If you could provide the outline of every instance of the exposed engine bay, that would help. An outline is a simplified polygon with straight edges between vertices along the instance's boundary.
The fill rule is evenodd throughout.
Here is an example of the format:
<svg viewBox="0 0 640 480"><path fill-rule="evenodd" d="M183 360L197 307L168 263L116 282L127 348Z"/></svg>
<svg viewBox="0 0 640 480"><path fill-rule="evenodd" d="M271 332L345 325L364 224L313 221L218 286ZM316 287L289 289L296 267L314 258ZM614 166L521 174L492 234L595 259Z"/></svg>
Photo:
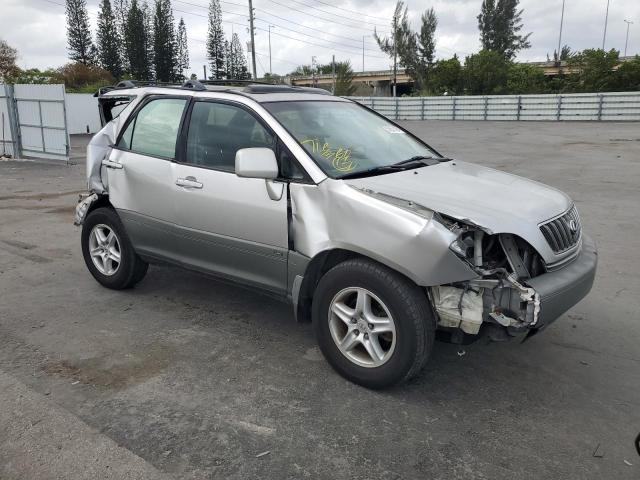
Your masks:
<svg viewBox="0 0 640 480"><path fill-rule="evenodd" d="M450 218L439 215L438 220L459 236L450 248L470 265L480 276L479 278L430 288L430 294L435 309L439 317L438 326L445 329L458 329L467 335L478 335L482 328L491 332L493 338L498 337L502 339L535 329L540 309L540 297L536 291L526 285L527 280L538 276L546 272L545 263L532 246L522 239L514 235L504 233L492 234L478 227L460 222Z"/></svg>

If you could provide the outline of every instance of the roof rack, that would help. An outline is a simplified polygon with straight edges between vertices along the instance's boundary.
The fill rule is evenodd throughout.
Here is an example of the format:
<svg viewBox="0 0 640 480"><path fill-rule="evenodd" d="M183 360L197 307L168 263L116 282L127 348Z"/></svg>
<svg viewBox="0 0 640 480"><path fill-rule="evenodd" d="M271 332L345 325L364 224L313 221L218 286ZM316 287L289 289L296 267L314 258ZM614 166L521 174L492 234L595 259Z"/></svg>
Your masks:
<svg viewBox="0 0 640 480"><path fill-rule="evenodd" d="M331 95L331 92L320 88L306 87L271 84L259 84L257 85L248 85L242 90L246 93L258 94L275 93L305 93L325 95Z"/></svg>
<svg viewBox="0 0 640 480"><path fill-rule="evenodd" d="M228 79L200 80L190 79L181 84L177 83L147 81L123 80L112 86L101 87L94 96L99 96L114 90L127 89L146 87L160 87L165 88L188 89L196 91L206 91L208 86L244 86L243 90L235 90L235 93L254 94L281 93L305 93L325 95L332 95L329 91L320 88L293 86L281 84L271 84L264 82L249 80Z"/></svg>

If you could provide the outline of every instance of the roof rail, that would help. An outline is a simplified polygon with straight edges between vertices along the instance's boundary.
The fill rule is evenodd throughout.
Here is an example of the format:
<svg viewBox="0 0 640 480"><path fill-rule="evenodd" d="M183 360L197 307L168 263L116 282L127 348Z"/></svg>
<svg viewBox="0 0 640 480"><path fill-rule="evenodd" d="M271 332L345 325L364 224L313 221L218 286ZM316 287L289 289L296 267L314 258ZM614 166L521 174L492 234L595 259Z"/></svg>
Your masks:
<svg viewBox="0 0 640 480"><path fill-rule="evenodd" d="M182 86L182 88L189 89L197 90L198 91L202 91L206 90L206 88L202 83L201 81L195 80L187 80Z"/></svg>
<svg viewBox="0 0 640 480"><path fill-rule="evenodd" d="M247 93L259 94L264 93L305 93L325 95L332 95L329 91L319 88L284 85L272 84L260 84L256 85L248 85L242 90Z"/></svg>
<svg viewBox="0 0 640 480"><path fill-rule="evenodd" d="M254 80L240 79L217 79L203 80L199 80L199 82L205 85L222 85L220 86L229 85L250 85L254 84L267 85L271 85L268 83Z"/></svg>

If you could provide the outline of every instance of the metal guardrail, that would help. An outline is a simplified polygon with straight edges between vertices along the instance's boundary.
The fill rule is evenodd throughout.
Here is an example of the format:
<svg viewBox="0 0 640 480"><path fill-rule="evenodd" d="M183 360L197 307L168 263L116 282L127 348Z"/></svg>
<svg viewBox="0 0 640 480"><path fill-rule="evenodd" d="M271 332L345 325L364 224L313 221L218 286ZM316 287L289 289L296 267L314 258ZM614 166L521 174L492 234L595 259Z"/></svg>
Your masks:
<svg viewBox="0 0 640 480"><path fill-rule="evenodd" d="M348 97L394 120L493 120L516 121L640 121L640 92L613 92L592 94L476 96L403 97Z"/></svg>

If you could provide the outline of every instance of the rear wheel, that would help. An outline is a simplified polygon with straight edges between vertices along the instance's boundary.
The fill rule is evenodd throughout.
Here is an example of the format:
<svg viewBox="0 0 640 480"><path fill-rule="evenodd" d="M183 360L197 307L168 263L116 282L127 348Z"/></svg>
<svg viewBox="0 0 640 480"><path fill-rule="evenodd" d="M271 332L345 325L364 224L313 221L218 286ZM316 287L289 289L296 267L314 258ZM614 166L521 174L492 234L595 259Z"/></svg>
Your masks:
<svg viewBox="0 0 640 480"><path fill-rule="evenodd" d="M324 275L317 287L313 302L313 318L314 328L321 350L334 369L349 380L370 388L383 388L410 379L422 369L432 349L435 330L435 320L424 291L404 276L382 265L367 259L354 259L339 264Z"/></svg>
<svg viewBox="0 0 640 480"><path fill-rule="evenodd" d="M116 212L112 208L102 207L90 212L84 222L82 232L82 247L84 259L88 269L96 280L104 286L113 289L123 289L132 287L145 276L148 266L136 253Z"/></svg>

